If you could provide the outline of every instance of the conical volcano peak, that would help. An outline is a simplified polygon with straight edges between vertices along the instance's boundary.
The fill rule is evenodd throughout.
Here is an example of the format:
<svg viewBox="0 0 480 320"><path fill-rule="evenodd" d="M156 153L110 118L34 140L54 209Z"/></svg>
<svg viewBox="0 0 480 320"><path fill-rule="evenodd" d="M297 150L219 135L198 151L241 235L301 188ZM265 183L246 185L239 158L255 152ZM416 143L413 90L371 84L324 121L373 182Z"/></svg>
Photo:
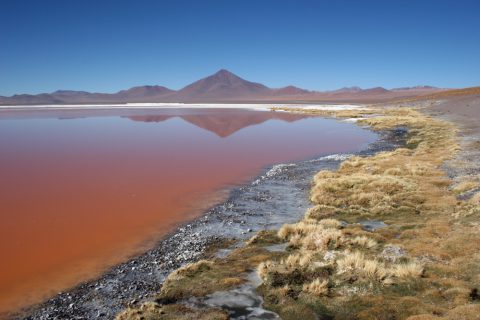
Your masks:
<svg viewBox="0 0 480 320"><path fill-rule="evenodd" d="M206 78L212 78L218 81L230 81L243 80L243 79L231 72L225 69L221 69L209 77Z"/></svg>

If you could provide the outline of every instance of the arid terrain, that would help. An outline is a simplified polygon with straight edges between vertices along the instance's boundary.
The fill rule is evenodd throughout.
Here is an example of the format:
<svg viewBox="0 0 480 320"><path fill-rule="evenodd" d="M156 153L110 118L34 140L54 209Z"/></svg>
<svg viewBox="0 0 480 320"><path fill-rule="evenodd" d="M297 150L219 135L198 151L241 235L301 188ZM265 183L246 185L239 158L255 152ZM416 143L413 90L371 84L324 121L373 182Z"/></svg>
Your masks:
<svg viewBox="0 0 480 320"><path fill-rule="evenodd" d="M5 1L1 1L0 27L0 320L480 320L480 0L349 0L135 1Z"/></svg>
<svg viewBox="0 0 480 320"><path fill-rule="evenodd" d="M480 237L478 233L480 209L480 131L477 124L480 119L480 98L478 87L459 90L431 92L423 96L401 98L351 109L316 109L296 103L298 107L273 107L278 119L293 121L303 117L318 116L356 123L382 135L385 144L357 154L325 159L317 164L306 162L273 169L248 186L242 187L226 201L202 217L175 231L151 251L117 266L98 279L80 285L14 317L20 319L67 319L71 317L108 319L116 313L116 320L159 319L284 319L367 319L451 320L480 318L480 283ZM226 138L244 126L265 121L260 114L254 120L238 118L238 122L226 121L223 117L179 118ZM126 117L134 121L160 123L171 117L141 115Z"/></svg>
<svg viewBox="0 0 480 320"><path fill-rule="evenodd" d="M404 145L393 150L366 156L354 156L344 160L337 171L326 170L316 173L310 194L312 205L299 222L285 225L276 231L259 232L243 245L224 256L187 264L169 275L155 299L129 308L118 315L116 319L227 319L238 312L228 299L218 302L218 296L238 295L242 286L255 284L257 294L263 298L263 308L272 311L269 319L382 319L432 320L437 319L478 319L480 314L479 295L480 236L478 232L480 209L479 157L480 153L478 129L475 125L479 115L478 95L454 92L432 97L372 106L362 110L330 111L296 109L287 111L345 118L376 130L395 130L405 127L407 135ZM254 269L260 280L251 280ZM239 303L236 308L249 308Z"/></svg>

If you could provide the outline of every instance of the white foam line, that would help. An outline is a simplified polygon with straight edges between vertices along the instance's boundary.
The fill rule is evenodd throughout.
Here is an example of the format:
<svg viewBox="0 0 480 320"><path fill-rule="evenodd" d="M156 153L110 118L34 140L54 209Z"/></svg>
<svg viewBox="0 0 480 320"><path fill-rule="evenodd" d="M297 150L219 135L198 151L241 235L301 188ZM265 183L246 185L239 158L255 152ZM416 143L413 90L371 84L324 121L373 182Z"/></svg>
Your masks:
<svg viewBox="0 0 480 320"><path fill-rule="evenodd" d="M321 110L331 111L352 110L367 110L369 109L365 107L360 105L329 105L325 104L327 105L308 105L304 107L303 108L303 109L310 110Z"/></svg>
<svg viewBox="0 0 480 320"><path fill-rule="evenodd" d="M268 178L271 178L277 175L282 173L289 168L297 166L297 164L293 163L284 163L280 164L273 165L264 175L262 175L254 181L253 180L252 185L257 185L264 180ZM311 163L331 160L336 161L343 161L350 158L354 156L353 154L348 154L341 153L337 154L332 154L324 156L311 160L307 160L307 162L313 162Z"/></svg>
<svg viewBox="0 0 480 320"><path fill-rule="evenodd" d="M309 162L313 162L329 160L339 161L343 161L354 156L353 154L330 154L332 155L323 156L319 158L311 160L309 160Z"/></svg>
<svg viewBox="0 0 480 320"><path fill-rule="evenodd" d="M357 122L361 120L368 119L363 117L362 117L360 118L348 118L341 120L344 122L356 123Z"/></svg>
<svg viewBox="0 0 480 320"><path fill-rule="evenodd" d="M228 108L262 110L268 110L273 106L262 104L198 104L176 103L127 103L123 104L96 104L74 105L69 104L59 105L24 105L0 106L0 110L23 110L27 109L31 110L46 109L76 109L74 110L83 109L133 109L137 108L148 109L181 108Z"/></svg>

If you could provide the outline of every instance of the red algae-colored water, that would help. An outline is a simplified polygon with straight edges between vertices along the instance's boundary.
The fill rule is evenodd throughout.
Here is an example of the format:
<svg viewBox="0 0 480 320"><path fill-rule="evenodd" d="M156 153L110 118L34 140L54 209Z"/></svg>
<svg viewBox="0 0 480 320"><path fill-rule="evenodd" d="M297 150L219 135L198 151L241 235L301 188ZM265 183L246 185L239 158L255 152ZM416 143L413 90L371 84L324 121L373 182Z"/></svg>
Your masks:
<svg viewBox="0 0 480 320"><path fill-rule="evenodd" d="M45 299L80 282L99 275L109 267L145 250L177 225L201 214L206 207L220 200L224 193L218 193L233 185L244 183L272 164L306 159L327 154L357 151L376 138L373 133L347 123L286 113L235 109L156 109L152 110L94 111L80 110L58 111L0 111L0 312L11 311Z"/></svg>

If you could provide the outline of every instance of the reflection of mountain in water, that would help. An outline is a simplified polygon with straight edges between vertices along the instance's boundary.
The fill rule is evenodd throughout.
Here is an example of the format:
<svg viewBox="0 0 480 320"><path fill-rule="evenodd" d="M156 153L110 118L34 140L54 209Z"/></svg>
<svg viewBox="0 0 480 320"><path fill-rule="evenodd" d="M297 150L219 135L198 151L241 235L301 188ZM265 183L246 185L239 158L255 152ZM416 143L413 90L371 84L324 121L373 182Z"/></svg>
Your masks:
<svg viewBox="0 0 480 320"><path fill-rule="evenodd" d="M309 117L305 115L277 112L261 112L255 111L251 112L245 111L235 111L229 110L227 111L218 111L204 112L196 114L195 113L178 115L141 115L129 116L125 118L135 121L150 122L161 122L171 118L178 117L198 127L214 133L220 137L226 137L246 127L260 124L269 120L276 119L289 122L292 122Z"/></svg>

